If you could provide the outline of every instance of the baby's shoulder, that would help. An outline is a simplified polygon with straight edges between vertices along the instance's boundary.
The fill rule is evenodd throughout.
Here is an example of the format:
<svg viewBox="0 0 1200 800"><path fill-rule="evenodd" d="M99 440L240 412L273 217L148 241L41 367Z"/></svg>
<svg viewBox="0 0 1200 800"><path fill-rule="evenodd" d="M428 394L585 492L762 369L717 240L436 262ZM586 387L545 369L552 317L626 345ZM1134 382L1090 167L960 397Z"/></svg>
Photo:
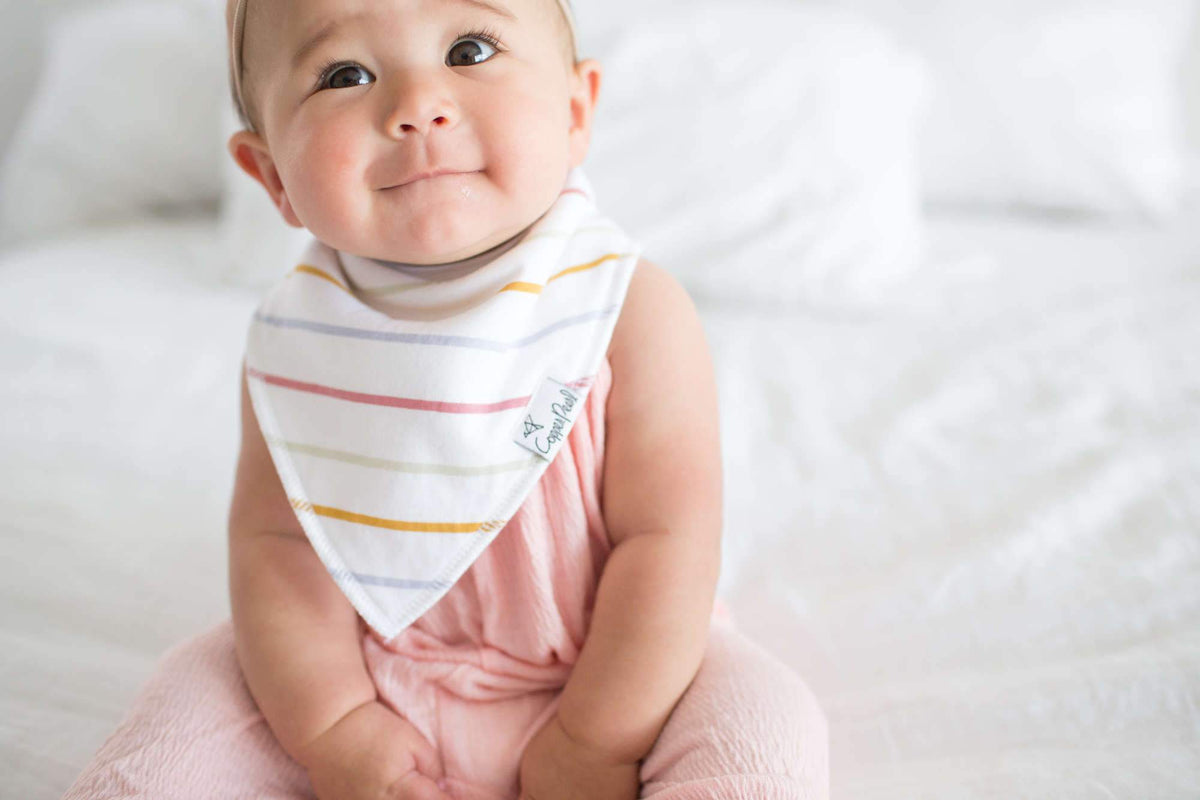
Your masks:
<svg viewBox="0 0 1200 800"><path fill-rule="evenodd" d="M650 373L665 360L707 355L707 347L698 313L689 293L670 272L643 258L637 264L630 280L608 349L608 356L615 379L622 372Z"/></svg>
<svg viewBox="0 0 1200 800"><path fill-rule="evenodd" d="M719 536L720 525L708 526L712 519L720 520L721 470L719 416L714 366L700 317L689 295L672 275L648 262L638 263L614 332L610 358L612 381L605 402L605 426L602 513L614 546L636 533L676 528L706 535L710 530Z"/></svg>

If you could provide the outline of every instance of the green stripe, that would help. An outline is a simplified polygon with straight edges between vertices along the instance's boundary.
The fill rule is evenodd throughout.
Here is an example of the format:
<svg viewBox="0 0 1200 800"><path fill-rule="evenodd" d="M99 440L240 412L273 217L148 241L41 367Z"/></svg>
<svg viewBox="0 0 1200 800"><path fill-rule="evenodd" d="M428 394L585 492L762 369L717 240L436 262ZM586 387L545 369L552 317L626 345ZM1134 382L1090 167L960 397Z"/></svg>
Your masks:
<svg viewBox="0 0 1200 800"><path fill-rule="evenodd" d="M470 477L523 470L531 467L541 459L534 455L518 460L499 464L476 467L462 467L453 465L423 464L376 458L328 448L291 442L268 436L264 437L269 443L286 449L292 452L372 468L412 474L438 474Z"/></svg>

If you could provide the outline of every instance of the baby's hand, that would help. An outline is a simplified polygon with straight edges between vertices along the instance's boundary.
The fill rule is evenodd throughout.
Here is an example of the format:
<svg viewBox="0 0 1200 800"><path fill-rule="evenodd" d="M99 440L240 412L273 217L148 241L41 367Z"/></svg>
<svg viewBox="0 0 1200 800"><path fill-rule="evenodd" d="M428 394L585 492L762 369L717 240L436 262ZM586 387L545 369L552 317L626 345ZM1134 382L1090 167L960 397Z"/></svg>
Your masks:
<svg viewBox="0 0 1200 800"><path fill-rule="evenodd" d="M372 702L357 708L307 746L300 755L319 800L380 800L452 800L449 796L438 788L437 781L443 777L436 751L413 725L380 702Z"/></svg>
<svg viewBox="0 0 1200 800"><path fill-rule="evenodd" d="M638 761L631 763L605 756L590 749L570 737L555 714L531 740L526 747L520 764L521 800L636 800L640 790Z"/></svg>

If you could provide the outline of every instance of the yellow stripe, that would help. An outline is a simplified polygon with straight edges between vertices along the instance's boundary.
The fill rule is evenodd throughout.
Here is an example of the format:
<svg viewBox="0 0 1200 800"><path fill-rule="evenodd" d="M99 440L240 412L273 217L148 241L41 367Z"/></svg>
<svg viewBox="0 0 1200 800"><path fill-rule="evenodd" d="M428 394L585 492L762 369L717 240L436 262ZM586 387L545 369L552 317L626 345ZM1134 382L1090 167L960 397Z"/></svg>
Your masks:
<svg viewBox="0 0 1200 800"><path fill-rule="evenodd" d="M527 292L533 294L540 294L544 287L538 284L526 282L515 282L507 285L500 290L501 292L508 291L518 291Z"/></svg>
<svg viewBox="0 0 1200 800"><path fill-rule="evenodd" d="M572 273L576 273L586 271L606 262L626 257L628 255L616 254L609 254L589 263L568 268L550 278L547 283Z"/></svg>
<svg viewBox="0 0 1200 800"><path fill-rule="evenodd" d="M547 284L564 276L589 270L609 261L616 260L627 257L627 254L608 254L592 262L568 268L554 275L548 279ZM524 291L536 294L540 293L545 287L537 284L518 282L507 285L502 291Z"/></svg>
<svg viewBox="0 0 1200 800"><path fill-rule="evenodd" d="M570 267L551 277L547 283L570 274L582 272L596 267L606 262L628 257L630 254L608 254L594 261L584 264ZM360 289L361 294L375 296L391 295L423 288L428 284L422 283L416 284L406 284ZM545 286L528 282L513 282L504 287L499 291L518 291L533 294L540 294ZM318 272L314 273L331 280L328 275ZM606 230L601 227L593 230Z"/></svg>
<svg viewBox="0 0 1200 800"><path fill-rule="evenodd" d="M609 233L618 230L611 226L595 226L572 231L549 231L528 235L522 243L544 238L567 238L575 234L590 233ZM422 283L405 284L359 289L361 294L372 296L385 296L407 292L423 288L428 284Z"/></svg>
<svg viewBox="0 0 1200 800"><path fill-rule="evenodd" d="M303 264L296 267L293 271L309 274L326 280L332 283L339 288L348 293L350 291L334 278L325 272L314 266Z"/></svg>
<svg viewBox="0 0 1200 800"><path fill-rule="evenodd" d="M298 510L311 512L321 516L390 530L435 533L474 533L482 528L485 523L429 523L392 520L365 515L325 506L315 505L301 500L291 499L292 506Z"/></svg>

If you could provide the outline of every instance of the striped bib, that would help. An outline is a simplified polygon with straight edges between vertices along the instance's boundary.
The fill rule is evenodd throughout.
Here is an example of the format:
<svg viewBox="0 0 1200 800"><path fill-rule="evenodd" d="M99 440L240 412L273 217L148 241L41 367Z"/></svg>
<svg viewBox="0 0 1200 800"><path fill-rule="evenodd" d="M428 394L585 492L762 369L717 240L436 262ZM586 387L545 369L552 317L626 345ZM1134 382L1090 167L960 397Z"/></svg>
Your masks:
<svg viewBox="0 0 1200 800"><path fill-rule="evenodd" d="M340 252L314 240L297 268L270 289L253 316L246 343L246 374L254 412L287 495L317 555L367 624L388 640L418 618L451 588L515 513L562 446L601 368L640 250L615 224L598 213L586 177L576 168L553 206L506 251L466 274L397 265Z"/></svg>

